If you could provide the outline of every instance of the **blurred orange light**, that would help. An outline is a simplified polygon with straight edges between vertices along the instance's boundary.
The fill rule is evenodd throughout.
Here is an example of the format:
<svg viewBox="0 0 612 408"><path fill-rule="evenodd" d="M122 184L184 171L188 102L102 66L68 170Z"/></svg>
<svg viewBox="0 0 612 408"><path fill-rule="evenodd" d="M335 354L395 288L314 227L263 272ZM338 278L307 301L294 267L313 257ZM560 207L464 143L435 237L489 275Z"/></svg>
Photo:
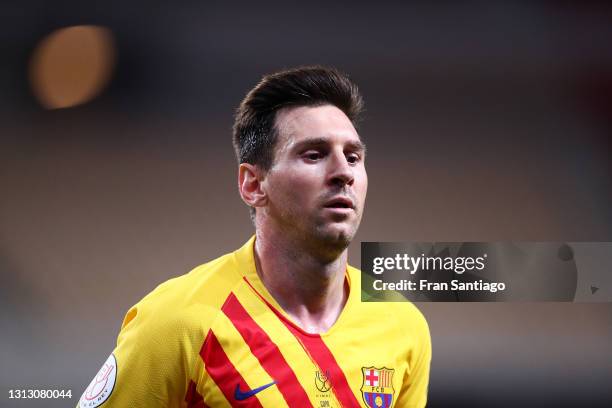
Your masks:
<svg viewBox="0 0 612 408"><path fill-rule="evenodd" d="M112 34L109 29L97 26L74 26L57 30L42 39L34 51L30 63L30 82L34 94L43 107L50 109L66 108L85 103L98 95L109 82L115 63L115 48Z"/></svg>

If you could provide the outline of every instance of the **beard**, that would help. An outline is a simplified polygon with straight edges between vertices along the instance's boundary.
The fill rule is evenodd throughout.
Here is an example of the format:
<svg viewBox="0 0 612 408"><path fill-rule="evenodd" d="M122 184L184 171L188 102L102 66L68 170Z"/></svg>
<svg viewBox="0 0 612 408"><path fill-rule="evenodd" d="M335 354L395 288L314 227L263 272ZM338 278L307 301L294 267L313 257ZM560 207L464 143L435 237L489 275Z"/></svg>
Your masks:
<svg viewBox="0 0 612 408"><path fill-rule="evenodd" d="M314 228L309 240L313 242L313 246L317 248L317 252L326 253L327 257L336 257L348 247L355 235L357 227L357 225L351 225L347 228L334 228L328 225L319 225Z"/></svg>
<svg viewBox="0 0 612 408"><path fill-rule="evenodd" d="M329 263L335 261L348 247L355 235L361 220L361 212L356 208L355 214L346 219L339 222L321 214L313 215L307 215L300 211L292 211L292 209L285 208L280 217L280 224L285 235L288 239L293 240L297 247L302 248L323 263Z"/></svg>

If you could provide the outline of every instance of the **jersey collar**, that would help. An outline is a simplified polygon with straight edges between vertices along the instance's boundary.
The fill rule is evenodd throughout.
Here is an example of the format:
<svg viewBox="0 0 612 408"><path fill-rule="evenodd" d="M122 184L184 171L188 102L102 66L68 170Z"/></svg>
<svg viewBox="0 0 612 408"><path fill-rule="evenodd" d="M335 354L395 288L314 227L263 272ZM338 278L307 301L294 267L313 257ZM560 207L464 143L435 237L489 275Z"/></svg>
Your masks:
<svg viewBox="0 0 612 408"><path fill-rule="evenodd" d="M254 255L254 246L256 238L254 234L243 246L234 252L234 256L238 269L242 275L253 288L264 300L287 320L291 324L301 331L303 331L299 326L295 324L269 292L257 274ZM348 309L350 309L355 302L359 302L359 286L360 272L348 264L345 273L345 278L348 283L349 289L349 293L347 301L338 319L327 332L318 334L323 336L331 333L344 320L343 317L348 314Z"/></svg>

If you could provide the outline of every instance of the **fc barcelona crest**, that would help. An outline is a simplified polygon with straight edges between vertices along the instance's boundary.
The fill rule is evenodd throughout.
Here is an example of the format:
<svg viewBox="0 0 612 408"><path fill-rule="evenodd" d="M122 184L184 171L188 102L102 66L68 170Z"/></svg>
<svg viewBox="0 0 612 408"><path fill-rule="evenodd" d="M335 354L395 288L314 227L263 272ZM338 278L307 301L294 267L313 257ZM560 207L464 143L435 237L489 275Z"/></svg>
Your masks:
<svg viewBox="0 0 612 408"><path fill-rule="evenodd" d="M391 407L393 403L394 391L392 383L394 369L370 367L362 367L363 381L361 389L363 399L368 408L387 408Z"/></svg>

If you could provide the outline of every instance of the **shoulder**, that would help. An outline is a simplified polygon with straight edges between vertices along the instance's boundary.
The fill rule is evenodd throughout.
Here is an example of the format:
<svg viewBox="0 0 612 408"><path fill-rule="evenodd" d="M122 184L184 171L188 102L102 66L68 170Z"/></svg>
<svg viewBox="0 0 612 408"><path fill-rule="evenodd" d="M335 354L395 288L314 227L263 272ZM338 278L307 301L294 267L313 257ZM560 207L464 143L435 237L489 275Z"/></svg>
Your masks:
<svg viewBox="0 0 612 408"><path fill-rule="evenodd" d="M186 274L169 280L161 284L143 298L128 311L121 326L121 332L127 331L136 332L140 335L147 336L151 333L156 333L156 337L164 334L174 337L182 335L192 335L207 330L234 286L241 280L241 276L235 264L232 252L205 264L199 266Z"/></svg>
<svg viewBox="0 0 612 408"><path fill-rule="evenodd" d="M104 398L113 406L181 406L190 378L197 378L202 367L199 354L206 336L223 303L233 289L241 280L242 263L237 259L234 252L197 267L187 274L162 283L132 307L126 314L112 355L102 370L113 370L113 382ZM88 399L98 388L97 376L82 397Z"/></svg>
<svg viewBox="0 0 612 408"><path fill-rule="evenodd" d="M376 316L377 321L383 321L392 326L398 331L402 331L407 338L416 338L422 341L429 341L429 328L425 317L415 304L406 300L398 294L397 300L402 301L363 301L361 289L361 271L354 267L348 266L347 270L351 281L351 286L355 285L355 289L358 291L357 301L362 314L368 316ZM366 293L364 297L369 297Z"/></svg>
<svg viewBox="0 0 612 408"><path fill-rule="evenodd" d="M138 303L142 305L164 308L169 306L173 308L184 307L195 305L215 305L223 300L223 294L227 292L242 278L235 263L233 253L230 253L204 264L198 266L186 274L171 279L159 285Z"/></svg>

